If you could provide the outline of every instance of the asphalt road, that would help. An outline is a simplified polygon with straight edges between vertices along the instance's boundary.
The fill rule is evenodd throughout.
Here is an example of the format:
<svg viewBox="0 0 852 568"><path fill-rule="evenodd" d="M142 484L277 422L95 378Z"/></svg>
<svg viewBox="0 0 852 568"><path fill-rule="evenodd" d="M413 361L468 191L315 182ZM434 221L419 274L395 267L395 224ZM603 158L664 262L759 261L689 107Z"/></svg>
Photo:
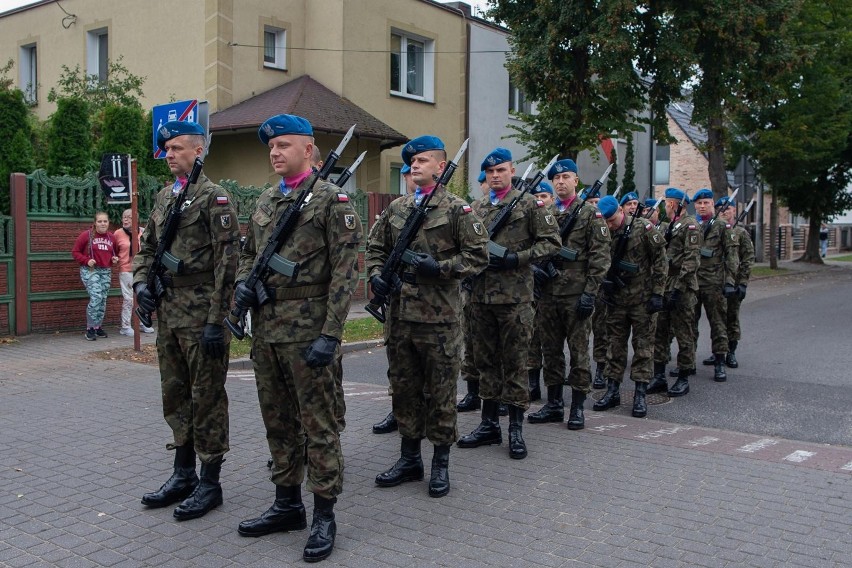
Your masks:
<svg viewBox="0 0 852 568"><path fill-rule="evenodd" d="M699 361L709 355L709 331L704 318L700 326L698 375L690 380L690 395L679 399L660 398L659 403L650 405L648 419L812 442L852 446L852 379L849 374L852 369L852 269L838 266L827 266L816 270L754 280L742 308L743 337L737 352L739 369L729 369L727 383L712 382L712 367L701 366ZM387 359L383 347L348 354L344 358L345 380L386 386ZM621 408L608 411L614 414L629 416L631 386L624 384ZM586 404L587 416L593 414L589 399ZM466 392L461 382L458 393Z"/></svg>

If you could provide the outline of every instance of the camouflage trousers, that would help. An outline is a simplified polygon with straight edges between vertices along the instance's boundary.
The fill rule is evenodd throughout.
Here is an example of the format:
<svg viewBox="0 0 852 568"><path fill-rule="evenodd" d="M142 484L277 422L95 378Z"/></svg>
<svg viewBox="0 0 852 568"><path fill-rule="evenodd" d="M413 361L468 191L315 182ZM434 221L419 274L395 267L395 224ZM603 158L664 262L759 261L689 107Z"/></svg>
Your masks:
<svg viewBox="0 0 852 568"><path fill-rule="evenodd" d="M343 385L342 352L339 348L335 357L330 366L335 379L335 416L338 427L338 432L342 432L345 428L346 424L345 418L346 408Z"/></svg>
<svg viewBox="0 0 852 568"><path fill-rule="evenodd" d="M169 328L159 318L157 344L164 416L173 433L174 442L167 446L169 450L192 443L197 455L203 463L209 463L224 455L229 449L229 428L228 399L225 387L228 364L228 349L230 334L226 333L226 346L224 358L219 359L209 358L202 353L199 339L203 328Z"/></svg>
<svg viewBox="0 0 852 568"><path fill-rule="evenodd" d="M539 320L537 302L533 302L532 307L534 313L533 320L533 326L527 360L527 370L538 370L542 368L543 364L543 358Z"/></svg>
<svg viewBox="0 0 852 568"><path fill-rule="evenodd" d="M464 304L462 312L462 333L464 348L464 353L461 365L461 379L467 381L472 380L479 381L479 371L473 359L474 341L475 337L471 329L471 316L472 304L468 302Z"/></svg>
<svg viewBox="0 0 852 568"><path fill-rule="evenodd" d="M307 490L324 498L334 498L342 492L344 463L338 430L338 417L337 374L334 363L328 366L314 369L308 368L301 354L312 342L286 343L267 343L255 337L253 341L253 363L261 412L266 429L268 445L274 462L271 481L280 486L300 486L305 477L305 456L307 452Z"/></svg>
<svg viewBox="0 0 852 568"><path fill-rule="evenodd" d="M458 439L456 402L457 382L460 366L461 336L458 323L435 324L393 320L386 349L389 367L388 374L392 389L393 412L399 424L399 433L406 438L421 439L425 437L435 445L451 445Z"/></svg>
<svg viewBox="0 0 852 568"><path fill-rule="evenodd" d="M587 393L591 392L591 382L589 345L592 323L592 317L581 320L576 316L576 305L579 295L550 296L540 302L542 347L544 358L544 384L551 387L560 384L569 384L572 389ZM566 363L564 353L564 346L567 339L570 358L570 369L566 379L565 372Z"/></svg>
<svg viewBox="0 0 852 568"><path fill-rule="evenodd" d="M727 299L726 320L726 328L728 341L739 341L741 337L740 317L739 317L741 302L738 296L731 299Z"/></svg>
<svg viewBox="0 0 852 568"><path fill-rule="evenodd" d="M596 363L601 364L606 362L608 346L607 327L607 314L608 306L599 297L596 298L594 311L592 318L593 348L593 359Z"/></svg>
<svg viewBox="0 0 852 568"><path fill-rule="evenodd" d="M607 315L607 335L609 339L609 345L606 366L606 377L620 383L622 381L627 364L628 354L628 340L632 343L634 353L630 366L630 372L629 376L635 383L645 383L649 382L653 374L655 315L648 314L644 303L623 306L608 306Z"/></svg>
<svg viewBox="0 0 852 568"><path fill-rule="evenodd" d="M471 326L475 339L473 351L473 358L480 375L480 397L484 400L494 400L525 409L529 407L527 360L533 325L533 311L530 303L506 304L494 304L474 303L471 315Z"/></svg>
<svg viewBox="0 0 852 568"><path fill-rule="evenodd" d="M673 339L677 339L678 351L676 360L679 368L684 369L696 369L696 344L693 325L697 299L696 292L692 290L685 290L681 294L678 304L673 311L666 310L657 314L657 324L655 336L654 361L658 363L668 363L671 359L671 346Z"/></svg>
<svg viewBox="0 0 852 568"><path fill-rule="evenodd" d="M698 295L698 301L696 305L693 326L695 340L697 345L699 334L698 326L703 305L710 326L712 349L713 354L726 354L728 350L728 340L726 326L726 317L727 303L720 286L711 286L704 288L699 288Z"/></svg>
<svg viewBox="0 0 852 568"><path fill-rule="evenodd" d="M105 313L107 301L111 283L111 268L96 268L90 269L88 266L80 267L80 276L89 296L89 301L86 312L87 320L87 328L100 327L103 321Z"/></svg>

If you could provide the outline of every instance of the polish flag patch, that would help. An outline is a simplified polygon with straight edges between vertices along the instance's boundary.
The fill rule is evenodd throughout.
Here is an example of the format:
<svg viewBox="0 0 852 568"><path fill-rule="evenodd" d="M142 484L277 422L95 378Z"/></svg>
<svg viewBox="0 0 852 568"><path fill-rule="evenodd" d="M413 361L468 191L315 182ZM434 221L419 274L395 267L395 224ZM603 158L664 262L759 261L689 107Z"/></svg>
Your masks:
<svg viewBox="0 0 852 568"><path fill-rule="evenodd" d="M597 219L598 218L602 218L602 213L601 215L600 211L596 211L595 215Z"/></svg>
<svg viewBox="0 0 852 568"><path fill-rule="evenodd" d="M338 200L338 202L347 202L349 201L349 197L347 194L343 193L339 193L337 194Z"/></svg>
<svg viewBox="0 0 852 568"><path fill-rule="evenodd" d="M688 224L688 229L691 230L696 230L698 226L691 224L689 226Z"/></svg>
<svg viewBox="0 0 852 568"><path fill-rule="evenodd" d="M471 206L467 205L463 205L462 208L462 212L465 214L471 213L472 211L472 210Z"/></svg>
<svg viewBox="0 0 852 568"><path fill-rule="evenodd" d="M537 206L539 207L543 207L545 205L543 201L541 200L536 200Z"/></svg>
<svg viewBox="0 0 852 568"><path fill-rule="evenodd" d="M227 205L229 202L229 198L226 196L217 196L216 201L217 205Z"/></svg>

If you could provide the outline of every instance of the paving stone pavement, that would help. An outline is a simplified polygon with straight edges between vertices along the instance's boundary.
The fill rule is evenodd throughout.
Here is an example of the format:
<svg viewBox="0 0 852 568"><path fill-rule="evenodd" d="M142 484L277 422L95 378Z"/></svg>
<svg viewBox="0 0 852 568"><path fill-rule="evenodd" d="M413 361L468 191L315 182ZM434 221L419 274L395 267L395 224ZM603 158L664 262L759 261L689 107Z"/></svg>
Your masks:
<svg viewBox="0 0 852 568"><path fill-rule="evenodd" d="M390 405L383 386L345 382L348 426L342 437L346 463L344 491L337 506L338 536L334 553L321 566L370 567L495 566L692 567L847 567L852 565L852 449L629 417L629 403L605 413L587 412L587 429L572 433L559 424L524 425L530 456L523 461L510 460L506 445L464 450L453 448L450 458L451 494L441 499L429 498L425 481L387 489L376 488L373 479L398 458L399 436L371 434L370 425L385 415ZM300 563L307 532L279 533L256 539L239 537L236 524L267 509L275 494L265 465L268 453L250 365L235 365L229 376L231 450L221 473L226 502L202 519L179 523L172 518L172 508L147 510L140 503L141 494L156 489L170 475L172 455L164 450L171 434L162 418L158 374L152 366L93 358L90 352L132 345L132 340L115 334L95 342L83 341L81 333L28 336L0 348L0 567L232 567L241 566L274 567ZM459 432L470 432L480 420L476 413L459 414ZM424 442L424 459L427 470L432 451ZM304 494L309 515L313 500Z"/></svg>

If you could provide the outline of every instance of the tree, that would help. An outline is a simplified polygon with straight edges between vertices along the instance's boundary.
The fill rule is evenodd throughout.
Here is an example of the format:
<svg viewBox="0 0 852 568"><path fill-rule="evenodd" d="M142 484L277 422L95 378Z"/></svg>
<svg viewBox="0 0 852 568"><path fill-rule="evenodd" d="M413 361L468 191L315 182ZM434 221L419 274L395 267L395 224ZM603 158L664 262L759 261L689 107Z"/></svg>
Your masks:
<svg viewBox="0 0 852 568"><path fill-rule="evenodd" d="M87 172L96 169L92 159L91 127L88 106L85 100L74 97L57 99L57 110L50 119L47 170L49 174L54 175L66 174L81 177Z"/></svg>
<svg viewBox="0 0 852 568"><path fill-rule="evenodd" d="M524 126L510 125L516 138L528 147L532 156L545 161L555 154L575 159L581 150L595 148L599 142L600 133L641 131L640 124L649 120L630 113L631 109L643 108L647 103L665 109L667 90L647 91L645 84L636 73L631 62L636 59L637 35L645 24L634 2L565 2L561 0L490 0L488 16L510 28L511 55L506 65L513 83L530 100L536 102L537 114L519 114ZM654 131L659 140L669 140L664 112L654 113Z"/></svg>
<svg viewBox="0 0 852 568"><path fill-rule="evenodd" d="M117 60L108 62L108 81L98 81L97 75L86 75L78 65L72 69L65 65L61 65L62 71L56 87L51 88L48 94L48 102L56 102L62 98L76 97L87 101L90 112L94 115L98 115L105 107L113 105L124 106L141 106L140 99L143 95L142 86L147 78L134 75L122 64L123 57L120 56Z"/></svg>
<svg viewBox="0 0 852 568"><path fill-rule="evenodd" d="M144 114L139 106L122 106L113 104L104 108L101 119L102 135L97 145L97 154L99 155L107 152L128 153L135 157L139 157L144 151L145 147L143 138L145 134Z"/></svg>
<svg viewBox="0 0 852 568"><path fill-rule="evenodd" d="M754 157L759 175L771 186L773 192L794 214L806 217L809 222L809 234L805 254L798 260L821 263L818 238L820 224L852 207L852 195L847 189L852 178L852 63L848 56L852 49L852 5L842 0L807 0L791 26L800 51L808 54L771 86L777 93L775 102L743 112L738 117L740 128L753 133L749 152Z"/></svg>
<svg viewBox="0 0 852 568"><path fill-rule="evenodd" d="M31 143L30 112L26 104L23 93L18 89L9 89L0 87L0 214L7 216L10 212L10 174L16 172L30 173L34 168ZM4 74L8 67L0 71Z"/></svg>

